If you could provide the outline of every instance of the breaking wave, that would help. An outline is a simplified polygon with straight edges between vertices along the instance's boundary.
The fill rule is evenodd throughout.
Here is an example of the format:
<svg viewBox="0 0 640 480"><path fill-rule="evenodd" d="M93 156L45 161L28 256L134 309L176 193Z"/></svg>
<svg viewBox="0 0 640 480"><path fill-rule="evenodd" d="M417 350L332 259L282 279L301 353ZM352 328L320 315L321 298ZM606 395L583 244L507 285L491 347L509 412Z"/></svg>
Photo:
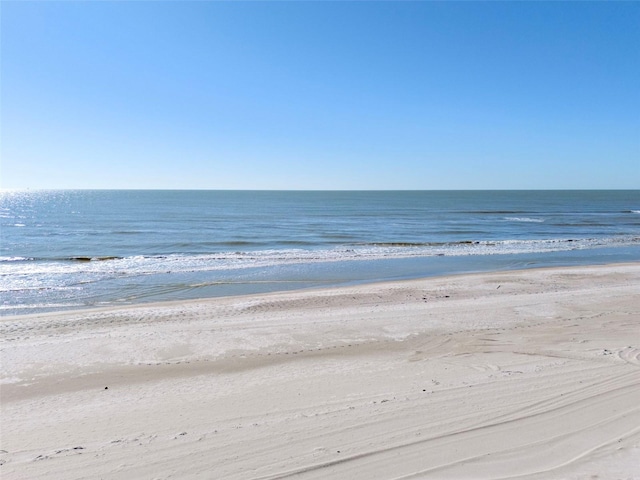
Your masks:
<svg viewBox="0 0 640 480"><path fill-rule="evenodd" d="M34 283L29 280L49 275L63 275L75 277L74 283L81 284L102 277L111 277L228 270L322 262L373 260L392 258L447 256L493 255L553 252L606 247L640 245L640 236L621 236L604 238L569 238L525 240L477 241L471 240L447 243L375 242L320 249L291 249L221 252L194 255L180 254L123 257L107 256L75 256L62 259L38 259L19 257L0 257L0 274L7 289L15 282L25 285Z"/></svg>

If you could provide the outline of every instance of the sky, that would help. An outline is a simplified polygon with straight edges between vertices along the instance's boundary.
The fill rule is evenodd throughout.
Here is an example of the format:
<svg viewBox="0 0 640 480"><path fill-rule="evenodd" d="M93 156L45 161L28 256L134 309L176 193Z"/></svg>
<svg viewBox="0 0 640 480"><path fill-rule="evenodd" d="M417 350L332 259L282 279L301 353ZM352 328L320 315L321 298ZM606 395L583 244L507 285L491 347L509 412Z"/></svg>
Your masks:
<svg viewBox="0 0 640 480"><path fill-rule="evenodd" d="M6 1L0 4L0 187L7 189L74 188L412 190L435 189L640 189L640 2L330 2Z"/></svg>

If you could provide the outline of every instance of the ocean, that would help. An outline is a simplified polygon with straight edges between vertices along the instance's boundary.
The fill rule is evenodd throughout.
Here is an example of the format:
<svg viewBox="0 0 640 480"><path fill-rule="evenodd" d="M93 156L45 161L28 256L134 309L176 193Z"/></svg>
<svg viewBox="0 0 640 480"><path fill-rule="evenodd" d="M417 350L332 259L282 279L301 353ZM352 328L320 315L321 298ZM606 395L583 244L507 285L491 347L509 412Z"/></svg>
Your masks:
<svg viewBox="0 0 640 480"><path fill-rule="evenodd" d="M462 273L562 265L577 265L640 261L640 190L622 191L235 191L70 190L66 191L4 191L0 193L0 315L11 315L80 308L244 294Z"/></svg>

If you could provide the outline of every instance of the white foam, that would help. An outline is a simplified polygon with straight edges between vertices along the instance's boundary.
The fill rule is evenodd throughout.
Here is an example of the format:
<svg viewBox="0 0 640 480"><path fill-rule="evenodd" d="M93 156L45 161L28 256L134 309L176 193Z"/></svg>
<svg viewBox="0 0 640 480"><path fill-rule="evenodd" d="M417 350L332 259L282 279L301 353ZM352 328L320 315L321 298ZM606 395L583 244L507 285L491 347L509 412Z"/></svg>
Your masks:
<svg viewBox="0 0 640 480"><path fill-rule="evenodd" d="M65 308L78 307L83 306L83 303L50 303L48 304L31 304L9 305L0 305L0 310L16 310L39 309Z"/></svg>
<svg viewBox="0 0 640 480"><path fill-rule="evenodd" d="M505 220L510 221L516 222L537 223L543 223L544 221L543 219L524 217L505 217Z"/></svg>
<svg viewBox="0 0 640 480"><path fill-rule="evenodd" d="M540 253L612 246L640 245L640 236L621 236L619 237L570 239L566 238L527 240L482 241L436 245L389 246L368 245L311 250L299 249L265 250L238 252L225 252L195 255L177 254L162 256L137 256L101 261L76 262L72 261L18 261L24 259L20 257L4 257L5 262L0 263L0 274L3 278L3 289L12 290L45 288L76 285L111 278L163 274L231 270L310 263L352 260L376 260L390 258L445 256L493 255L527 253ZM66 278L64 282L58 281L62 277Z"/></svg>

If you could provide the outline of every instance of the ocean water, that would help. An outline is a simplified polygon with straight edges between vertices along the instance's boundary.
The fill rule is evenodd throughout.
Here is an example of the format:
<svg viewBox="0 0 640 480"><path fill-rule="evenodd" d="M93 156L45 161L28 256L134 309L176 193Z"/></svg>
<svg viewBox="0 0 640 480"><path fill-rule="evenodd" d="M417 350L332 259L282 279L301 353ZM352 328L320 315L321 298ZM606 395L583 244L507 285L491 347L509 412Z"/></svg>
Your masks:
<svg viewBox="0 0 640 480"><path fill-rule="evenodd" d="M579 265L640 260L640 190L626 191L376 191L347 192L245 191L7 191L0 193L0 314L9 315L74 308L229 295L459 273L557 265Z"/></svg>

